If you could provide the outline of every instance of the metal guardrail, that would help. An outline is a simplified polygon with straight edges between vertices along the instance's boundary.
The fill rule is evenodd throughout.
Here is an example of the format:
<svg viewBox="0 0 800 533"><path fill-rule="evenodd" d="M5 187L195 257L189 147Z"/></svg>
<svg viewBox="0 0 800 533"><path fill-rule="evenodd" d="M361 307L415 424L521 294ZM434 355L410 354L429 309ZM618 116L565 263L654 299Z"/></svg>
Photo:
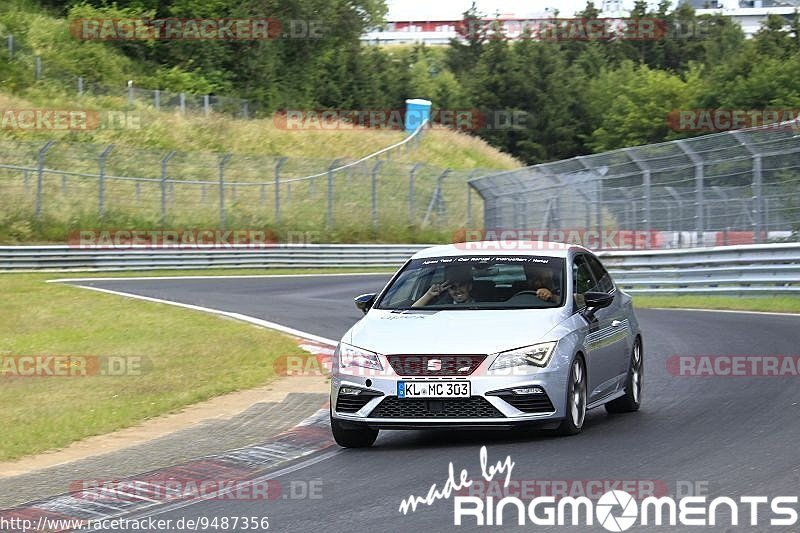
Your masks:
<svg viewBox="0 0 800 533"><path fill-rule="evenodd" d="M269 247L253 247L232 245L224 247L150 248L82 248L59 246L0 247L0 271L34 271L41 270L58 271L73 270L77 271L152 270L223 268L334 267L397 267L425 245L304 245L277 245Z"/></svg>
<svg viewBox="0 0 800 533"><path fill-rule="evenodd" d="M120 249L49 246L0 247L0 271L11 272L50 271L133 271L195 269L270 268L397 267L426 245L286 245L263 248L232 246L221 249L196 247L177 249L126 248ZM611 251L599 253L618 285L632 294L756 294L761 295L800 294L800 243L733 246L687 250Z"/></svg>
<svg viewBox="0 0 800 533"><path fill-rule="evenodd" d="M730 294L781 295L800 294L800 243L732 246L683 250L666 250L615 252L602 252L598 254L618 284L625 290L633 294L695 294L699 295Z"/></svg>

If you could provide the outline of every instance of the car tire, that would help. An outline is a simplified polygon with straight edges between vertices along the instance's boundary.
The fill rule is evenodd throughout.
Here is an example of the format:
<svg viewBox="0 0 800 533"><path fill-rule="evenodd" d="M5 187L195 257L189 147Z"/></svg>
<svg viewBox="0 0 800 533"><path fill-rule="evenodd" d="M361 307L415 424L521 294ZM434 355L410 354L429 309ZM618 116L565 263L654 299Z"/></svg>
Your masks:
<svg viewBox="0 0 800 533"><path fill-rule="evenodd" d="M641 340L637 338L634 343L631 353L629 368L625 386L625 395L606 404L605 405L607 412L612 414L638 411L641 404L641 396L643 388L644 362Z"/></svg>
<svg viewBox="0 0 800 533"><path fill-rule="evenodd" d="M581 356L577 356L574 360L570 368L569 379L567 385L567 389L566 416L556 430L557 434L564 436L568 436L577 434L581 432L585 421L587 401L587 389L586 368L585 363Z"/></svg>
<svg viewBox="0 0 800 533"><path fill-rule="evenodd" d="M347 448L362 448L372 446L378 437L379 430L366 427L355 429L344 428L340 422L331 415L330 420L333 436L335 441L339 446Z"/></svg>

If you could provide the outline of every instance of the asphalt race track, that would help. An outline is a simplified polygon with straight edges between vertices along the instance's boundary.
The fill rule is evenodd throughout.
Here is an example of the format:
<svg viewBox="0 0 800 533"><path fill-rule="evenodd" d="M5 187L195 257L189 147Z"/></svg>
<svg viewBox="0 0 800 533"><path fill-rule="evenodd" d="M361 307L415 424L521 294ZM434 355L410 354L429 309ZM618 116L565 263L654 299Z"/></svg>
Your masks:
<svg viewBox="0 0 800 533"><path fill-rule="evenodd" d="M362 450L335 449L336 454L281 476L285 483L321 480L321 498L289 498L266 502L206 501L156 515L171 519L219 516L269 516L271 531L437 531L453 529L453 501L442 500L404 516L398 510L401 501L411 495L424 496L434 482L440 487L447 479L449 461L457 472L464 467L474 479L480 478L479 446L486 444L490 463L509 457L514 461L513 480L648 480L667 487L674 496L678 484L706 487L708 496L791 496L800 493L800 390L798 377L682 377L669 374L665 363L673 355L799 355L800 316L681 311L641 310L637 313L643 326L646 370L643 410L634 414L610 416L602 408L589 412L583 434L569 438L557 438L540 433L434 431L430 432L382 432L374 448ZM283 277L279 278L88 281L75 283L246 314L336 340L361 316L352 304L351 297L381 288L387 276ZM596 524L591 528L528 526L519 530L585 530L606 531ZM793 528L744 526L734 531L797 531ZM715 528L651 528L660 531L729 530L724 524ZM472 521L459 529L474 530Z"/></svg>

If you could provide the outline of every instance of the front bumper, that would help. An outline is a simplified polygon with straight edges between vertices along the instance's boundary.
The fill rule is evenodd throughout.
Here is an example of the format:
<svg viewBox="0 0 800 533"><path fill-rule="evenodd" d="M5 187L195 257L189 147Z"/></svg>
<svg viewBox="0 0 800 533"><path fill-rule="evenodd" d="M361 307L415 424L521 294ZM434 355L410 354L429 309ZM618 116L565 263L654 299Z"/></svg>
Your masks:
<svg viewBox="0 0 800 533"><path fill-rule="evenodd" d="M556 424L566 416L566 388L569 366L552 361L547 368L530 369L529 373L518 375L504 375L481 368L468 377L404 377L396 375L370 376L356 376L337 373L331 377L331 415L344 425L382 429L420 429L425 428L506 429L530 425L547 427ZM397 381L469 381L471 385L471 398L436 399L397 398ZM338 393L342 387L357 388L366 391L359 401ZM543 394L513 395L511 389L539 387Z"/></svg>

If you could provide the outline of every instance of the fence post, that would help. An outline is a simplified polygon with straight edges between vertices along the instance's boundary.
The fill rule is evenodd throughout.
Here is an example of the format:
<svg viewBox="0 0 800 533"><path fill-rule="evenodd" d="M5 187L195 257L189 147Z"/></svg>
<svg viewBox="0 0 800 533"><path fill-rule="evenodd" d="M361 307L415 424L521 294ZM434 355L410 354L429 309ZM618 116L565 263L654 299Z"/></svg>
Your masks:
<svg viewBox="0 0 800 533"><path fill-rule="evenodd" d="M161 191L161 221L162 229L166 222L167 187L166 189L167 175L167 170L168 162L176 155L176 151L170 151L161 161L161 179L160 183Z"/></svg>
<svg viewBox="0 0 800 533"><path fill-rule="evenodd" d="M207 117L210 113L210 106L209 95L205 95L203 96L204 108L204 113Z"/></svg>
<svg viewBox="0 0 800 533"><path fill-rule="evenodd" d="M478 169L474 169L469 175L467 179L467 208L466 229L469 229L472 225L473 221L472 210L472 188L469 182L472 180L479 171Z"/></svg>
<svg viewBox="0 0 800 533"><path fill-rule="evenodd" d="M437 211L442 211L440 204L441 202L441 191L444 179L452 171L448 167L437 179L437 183L429 204L423 222L423 226L428 223L434 207L437 207Z"/></svg>
<svg viewBox="0 0 800 533"><path fill-rule="evenodd" d="M705 230L705 219L704 176L704 160L688 146L685 141L677 141L678 145L691 160L695 167L695 217L696 225L695 229L697 236L697 245L701 247L703 240L703 234Z"/></svg>
<svg viewBox="0 0 800 533"><path fill-rule="evenodd" d="M133 85L132 81L129 81L128 84L128 104L131 105L134 103Z"/></svg>
<svg viewBox="0 0 800 533"><path fill-rule="evenodd" d="M585 229L588 230L591 228L591 209L586 209L584 213L585 219L584 221ZM575 192L582 197L588 206L591 202L591 197L585 192L579 188L576 188ZM597 237L600 238L600 236Z"/></svg>
<svg viewBox="0 0 800 533"><path fill-rule="evenodd" d="M766 209L762 192L763 177L762 166L762 155L752 147L747 137L740 132L734 131L732 133L746 149L750 154L753 160L752 166L753 180L751 186L753 195L752 200L751 218L754 229L754 243L761 243L763 240L761 235L765 225L768 226L768 218L764 218Z"/></svg>
<svg viewBox="0 0 800 533"><path fill-rule="evenodd" d="M35 80L38 81L41 79L42 71L41 56L37 55L35 57Z"/></svg>
<svg viewBox="0 0 800 533"><path fill-rule="evenodd" d="M154 92L154 107L156 111L160 111L160 91L161 90L157 89Z"/></svg>
<svg viewBox="0 0 800 533"><path fill-rule="evenodd" d="M8 53L8 57L9 61L13 59L14 41L13 35L8 35L7 39Z"/></svg>
<svg viewBox="0 0 800 533"><path fill-rule="evenodd" d="M678 238L678 248L682 248L682 235L683 233L681 223L683 219L684 207L684 203L682 198L673 186L665 186L664 189L670 195L677 205L678 212L678 216L676 217ZM672 231L672 219L673 221L670 208L670 231ZM669 207L669 202L666 203Z"/></svg>
<svg viewBox="0 0 800 533"><path fill-rule="evenodd" d="M225 213L224 170L225 166L231 158L233 154L224 154L219 163L219 209L220 229L225 229L226 224Z"/></svg>
<svg viewBox="0 0 800 533"><path fill-rule="evenodd" d="M37 153L37 187L35 203L35 214L37 218L41 218L42 206L43 184L43 170L45 154L55 143L55 141L51 140L41 147Z"/></svg>
<svg viewBox="0 0 800 533"><path fill-rule="evenodd" d="M99 172L98 191L98 216L101 220L105 214L105 166L107 157L114 148L114 144L110 144L100 155L98 161Z"/></svg>
<svg viewBox="0 0 800 533"><path fill-rule="evenodd" d="M77 79L77 89L78 95L83 95L84 89L84 82L83 77L79 76Z"/></svg>
<svg viewBox="0 0 800 533"><path fill-rule="evenodd" d="M374 166L371 173L371 219L372 229L376 231L378 224L378 207L377 184L377 178L379 170L383 163L382 161L378 161Z"/></svg>
<svg viewBox="0 0 800 533"><path fill-rule="evenodd" d="M596 203L595 208L595 222L597 234L602 240L603 230L602 214L603 207L603 203L602 182L599 180L595 180L595 191L594 198Z"/></svg>
<svg viewBox="0 0 800 533"><path fill-rule="evenodd" d="M651 203L652 197L651 172L648 168L643 175L643 181L644 209L645 213L644 224L644 229L647 233L649 238L650 232L654 229L652 226L652 207Z"/></svg>
<svg viewBox="0 0 800 533"><path fill-rule="evenodd" d="M333 228L333 221L334 223L333 214L334 190L334 182L333 175L334 169L340 164L338 159L332 162L327 171L327 215L326 226L329 230Z"/></svg>
<svg viewBox="0 0 800 533"><path fill-rule="evenodd" d="M179 95L179 106L180 112L181 114L185 114L185 97L186 97L185 93L181 92Z"/></svg>
<svg viewBox="0 0 800 533"><path fill-rule="evenodd" d="M421 163L416 163L410 172L409 179L408 214L409 224L413 224L414 220L415 210L415 173L424 165Z"/></svg>
<svg viewBox="0 0 800 533"><path fill-rule="evenodd" d="M245 119L249 119L249 103L246 99L243 103L243 118Z"/></svg>
<svg viewBox="0 0 800 533"><path fill-rule="evenodd" d="M652 230L651 187L651 169L630 150L625 152L631 160L635 163L642 173L643 194L644 208L644 230L648 232ZM637 240L634 236L634 242Z"/></svg>
<svg viewBox="0 0 800 533"><path fill-rule="evenodd" d="M275 223L276 225L280 224L280 177L281 169L286 162L288 158L286 157L282 157L277 161L275 168L275 176L274 180L275 188L275 195L274 199L275 203Z"/></svg>
<svg viewBox="0 0 800 533"><path fill-rule="evenodd" d="M467 210L466 225L466 229L470 228L472 224L472 190L468 183L467 188Z"/></svg>
<svg viewBox="0 0 800 533"><path fill-rule="evenodd" d="M755 243L763 243L762 232L765 231L765 225L768 229L769 220L765 219L766 209L764 205L764 201L762 189L763 178L762 167L762 158L761 154L755 154L753 158L753 203L755 234Z"/></svg>

